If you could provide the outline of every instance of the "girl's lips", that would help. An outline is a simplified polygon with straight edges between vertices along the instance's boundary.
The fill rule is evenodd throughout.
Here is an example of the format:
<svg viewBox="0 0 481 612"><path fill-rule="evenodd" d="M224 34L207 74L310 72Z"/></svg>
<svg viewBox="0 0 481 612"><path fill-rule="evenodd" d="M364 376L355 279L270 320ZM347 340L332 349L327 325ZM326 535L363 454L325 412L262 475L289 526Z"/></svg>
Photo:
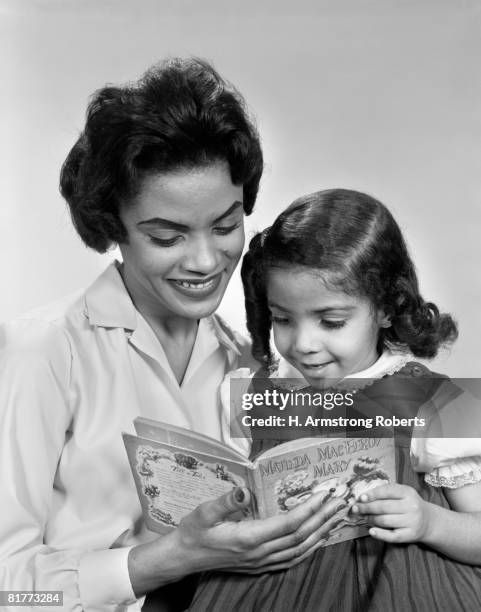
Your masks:
<svg viewBox="0 0 481 612"><path fill-rule="evenodd" d="M326 378L326 368L334 362L331 361L320 364L310 364L300 363L298 368L305 377L307 379L317 380Z"/></svg>
<svg viewBox="0 0 481 612"><path fill-rule="evenodd" d="M222 277L222 272L221 272L207 280L199 279L200 280L188 279L171 279L172 286L179 292L188 297L196 299L201 299L206 297L218 290Z"/></svg>
<svg viewBox="0 0 481 612"><path fill-rule="evenodd" d="M331 363L333 362L331 361L330 361L318 364L311 364L301 363L302 368L306 369L307 370L320 370L324 368Z"/></svg>

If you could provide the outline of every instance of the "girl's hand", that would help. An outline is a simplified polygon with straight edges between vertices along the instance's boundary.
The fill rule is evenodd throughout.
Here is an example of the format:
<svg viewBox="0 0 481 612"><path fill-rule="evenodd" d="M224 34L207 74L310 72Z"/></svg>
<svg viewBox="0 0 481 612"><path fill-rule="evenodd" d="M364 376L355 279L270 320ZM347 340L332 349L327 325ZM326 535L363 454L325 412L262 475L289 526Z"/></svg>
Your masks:
<svg viewBox="0 0 481 612"><path fill-rule="evenodd" d="M350 511L353 513L363 515L371 527L368 534L377 539L392 543L403 543L427 540L431 514L431 504L423 500L411 486L396 484L389 484L377 487L362 495Z"/></svg>

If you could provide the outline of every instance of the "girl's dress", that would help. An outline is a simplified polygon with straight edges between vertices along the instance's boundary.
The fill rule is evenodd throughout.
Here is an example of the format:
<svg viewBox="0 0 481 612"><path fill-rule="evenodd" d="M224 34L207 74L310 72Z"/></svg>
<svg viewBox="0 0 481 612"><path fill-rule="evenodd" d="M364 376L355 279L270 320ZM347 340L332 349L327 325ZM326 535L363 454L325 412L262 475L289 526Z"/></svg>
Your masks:
<svg viewBox="0 0 481 612"><path fill-rule="evenodd" d="M417 543L395 545L382 542L367 536L321 548L299 564L287 570L255 575L214 571L203 574L191 606L191 611L226 612L232 611L253 612L397 612L470 611L481 610L481 568L454 561L444 555ZM481 434L479 430L471 434L479 438L450 440L441 439L412 438L412 427L396 427L395 435L397 482L412 486L423 499L449 509L442 487L461 485L481 481ZM447 378L431 372L420 364L384 355L380 359L384 365L396 362L398 367L384 367L384 377L375 380L367 378L366 387L357 391L378 410L385 410L385 414L414 419L422 411L430 416L442 414L449 402L458 401L463 392ZM283 441L254 439L252 443L251 457Z"/></svg>

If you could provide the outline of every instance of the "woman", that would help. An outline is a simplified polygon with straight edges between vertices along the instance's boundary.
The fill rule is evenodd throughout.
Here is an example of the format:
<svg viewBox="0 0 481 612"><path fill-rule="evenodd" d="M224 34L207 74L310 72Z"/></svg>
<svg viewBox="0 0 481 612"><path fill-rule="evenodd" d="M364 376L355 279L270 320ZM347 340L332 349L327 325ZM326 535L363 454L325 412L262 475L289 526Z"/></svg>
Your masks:
<svg viewBox="0 0 481 612"><path fill-rule="evenodd" d="M61 191L69 205L74 225L86 245L102 253L117 242L124 262L113 264L84 292L2 326L0 403L2 436L0 458L2 507L1 548L0 589L62 590L64 610L112 610L129 605L138 610L143 595L199 571L216 567L255 572L288 567L311 553L330 524L323 524L330 513L318 512L321 500L314 498L285 517L247 523L228 522L229 515L249 504L249 491L239 489L192 512L172 534L143 543L136 535L142 520L120 432L132 430L132 419L139 415L155 418L221 438L218 387L227 371L240 366L246 360L247 345L214 314L240 257L244 242L243 218L254 206L263 164L258 135L246 112L242 98L206 62L174 60L151 69L135 86L102 88L90 102L85 129L68 156L61 174Z"/></svg>

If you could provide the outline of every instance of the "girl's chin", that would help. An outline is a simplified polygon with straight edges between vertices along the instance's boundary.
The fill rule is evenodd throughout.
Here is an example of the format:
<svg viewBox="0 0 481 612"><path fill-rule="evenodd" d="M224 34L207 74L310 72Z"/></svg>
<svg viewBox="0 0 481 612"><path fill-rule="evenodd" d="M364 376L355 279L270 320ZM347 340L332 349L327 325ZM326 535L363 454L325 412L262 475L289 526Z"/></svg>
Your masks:
<svg viewBox="0 0 481 612"><path fill-rule="evenodd" d="M330 373L325 376L320 377L316 377L308 376L304 374L304 378L306 379L310 386L314 388L323 389L327 389L333 387L343 379L344 375L340 373Z"/></svg>

